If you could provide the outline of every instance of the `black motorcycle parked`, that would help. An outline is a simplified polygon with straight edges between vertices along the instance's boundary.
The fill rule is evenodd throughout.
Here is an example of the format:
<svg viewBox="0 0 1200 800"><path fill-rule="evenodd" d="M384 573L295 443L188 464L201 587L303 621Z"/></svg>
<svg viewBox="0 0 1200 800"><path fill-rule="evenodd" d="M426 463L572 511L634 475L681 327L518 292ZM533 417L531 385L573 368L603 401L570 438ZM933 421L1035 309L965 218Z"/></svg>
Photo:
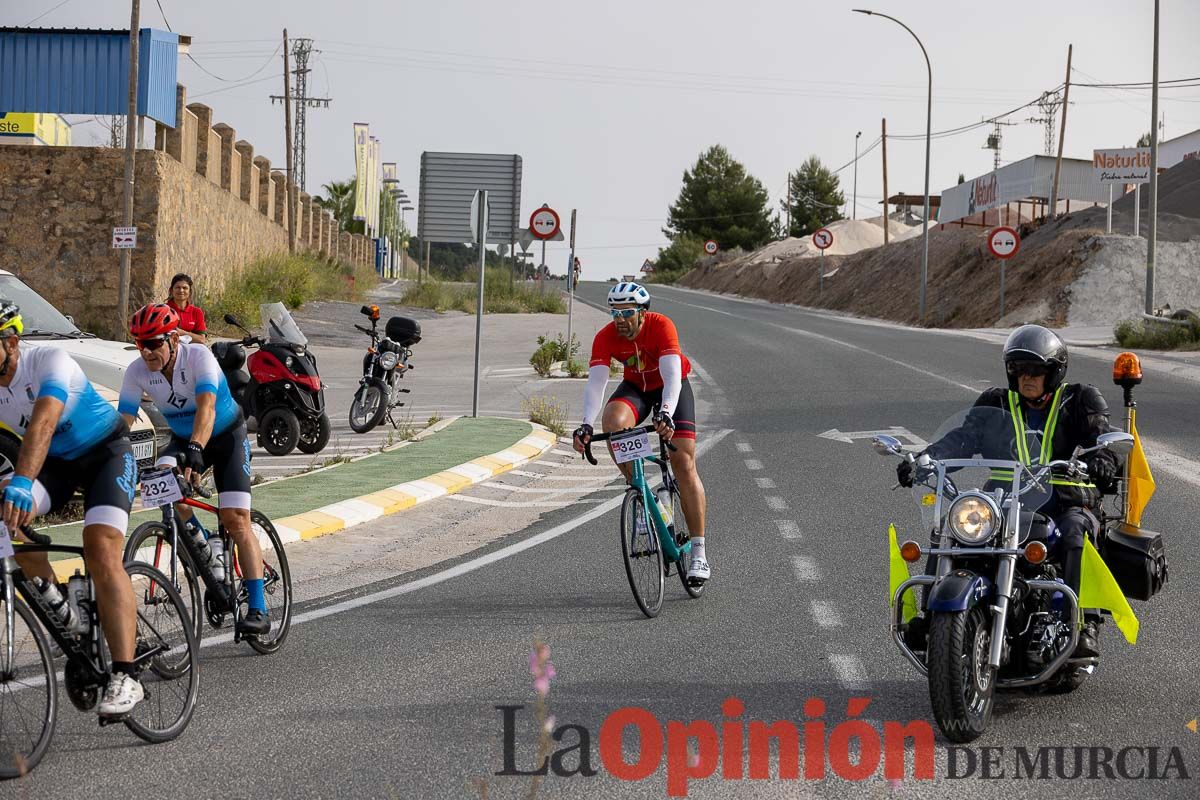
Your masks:
<svg viewBox="0 0 1200 800"><path fill-rule="evenodd" d="M357 433L366 433L380 424L385 417L397 428L397 423L392 414L393 409L405 405L399 398L411 390L398 386L406 371L415 367L409 361L411 354L410 347L421 340L420 323L413 319L399 316L388 318L382 339L377 329L380 313L378 305L362 306L361 312L371 320L370 329L357 324L353 327L371 337L371 343L363 361L363 375L349 410L349 425Z"/></svg>
<svg viewBox="0 0 1200 800"><path fill-rule="evenodd" d="M252 335L239 320L228 314L223 317L226 323L240 328L246 335L240 342L216 342L212 350L245 417L256 421L258 444L273 456L287 455L295 449L308 454L319 453L327 444L331 434L331 425L326 412L323 385L319 376L315 357L307 348L307 340L282 304L274 303L261 307L266 338ZM246 346L258 348L247 360Z"/></svg>

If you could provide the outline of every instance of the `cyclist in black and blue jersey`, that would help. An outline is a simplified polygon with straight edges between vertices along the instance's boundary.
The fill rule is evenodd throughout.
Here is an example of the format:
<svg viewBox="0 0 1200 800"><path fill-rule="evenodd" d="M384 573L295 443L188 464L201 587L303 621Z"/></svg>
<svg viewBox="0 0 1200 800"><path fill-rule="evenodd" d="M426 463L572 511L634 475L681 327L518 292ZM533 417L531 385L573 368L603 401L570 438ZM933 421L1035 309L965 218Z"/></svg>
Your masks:
<svg viewBox="0 0 1200 800"><path fill-rule="evenodd" d="M83 536L84 560L94 583L99 616L112 659L112 674L97 709L101 717L120 718L129 714L145 695L135 669L136 606L131 581L123 566L123 542L139 476L126 424L116 410L98 394L77 364L65 352L57 348L22 345L23 322L18 306L0 297L0 343L4 349L0 369L0 422L22 438L13 476L3 485L3 521L14 538L25 540L19 529L38 516L60 509L70 501L77 489L83 492L85 510ZM16 554L17 561L25 575L52 583L57 579L45 553Z"/></svg>
<svg viewBox="0 0 1200 800"><path fill-rule="evenodd" d="M158 465L177 466L178 456L183 455L184 479L197 483L207 466L212 466L218 494L219 519L237 545L238 558L248 595L248 612L237 621L238 633L258 635L268 634L271 625L264 602L262 549L251 527L251 451L244 420L213 354L204 345L180 342L179 315L166 304L151 304L139 309L130 320L130 330L141 355L125 372L118 409L128 422L136 415L143 393L147 393L166 419L173 433L172 442L159 454ZM181 516L191 511L180 505Z"/></svg>

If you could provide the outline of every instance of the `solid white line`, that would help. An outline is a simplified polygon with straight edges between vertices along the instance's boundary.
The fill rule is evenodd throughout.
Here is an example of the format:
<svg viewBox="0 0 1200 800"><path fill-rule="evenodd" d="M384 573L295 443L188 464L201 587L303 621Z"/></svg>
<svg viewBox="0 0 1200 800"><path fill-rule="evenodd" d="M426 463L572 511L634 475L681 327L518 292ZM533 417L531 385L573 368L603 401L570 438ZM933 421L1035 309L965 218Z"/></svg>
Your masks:
<svg viewBox="0 0 1200 800"><path fill-rule="evenodd" d="M830 654L829 659L832 667L839 681L844 687L851 688L862 687L868 683L866 671L861 661L857 656L851 655Z"/></svg>
<svg viewBox="0 0 1200 800"><path fill-rule="evenodd" d="M740 442L736 445L739 452L753 452L753 447L748 443L744 442Z"/></svg>
<svg viewBox="0 0 1200 800"><path fill-rule="evenodd" d="M775 489L776 485L773 479L765 477L756 477L755 481L759 489Z"/></svg>
<svg viewBox="0 0 1200 800"><path fill-rule="evenodd" d="M623 494L601 503L577 517L534 536L429 576L378 592L354 598L296 615L292 620L293 626L408 594L466 574L554 539L606 514L619 506L623 499ZM702 455L726 437L733 430L723 429L702 440L697 447L697 456ZM232 633L203 638L200 647L205 648L232 641Z"/></svg>
<svg viewBox="0 0 1200 800"><path fill-rule="evenodd" d="M603 502L597 499L573 499L558 501L541 500L537 501L503 501L474 497L462 494L449 495L449 498L461 502L507 508L560 508L577 504L591 504Z"/></svg>
<svg viewBox="0 0 1200 800"><path fill-rule="evenodd" d="M781 535L787 539L798 539L802 536L798 525L795 521L789 520L774 520L777 526Z"/></svg>
<svg viewBox="0 0 1200 800"><path fill-rule="evenodd" d="M833 602L826 600L813 600L811 604L812 613L818 625L822 628L829 629L841 627L843 623L841 618Z"/></svg>
<svg viewBox="0 0 1200 800"><path fill-rule="evenodd" d="M753 471L762 470L763 468L763 464L760 460L754 459L745 459L744 463L749 470Z"/></svg>
<svg viewBox="0 0 1200 800"><path fill-rule="evenodd" d="M796 579L802 582L815 582L820 580L820 572L814 560L810 557L802 555L797 555L792 557L792 563Z"/></svg>
<svg viewBox="0 0 1200 800"><path fill-rule="evenodd" d="M788 509L788 505L782 497L776 496L766 496L765 500L769 508L778 511L783 511Z"/></svg>
<svg viewBox="0 0 1200 800"><path fill-rule="evenodd" d="M517 487L502 483L489 481L479 484L479 486L517 493L552 494L560 494L609 491L623 490L625 487L609 486L589 486L554 488L539 488Z"/></svg>

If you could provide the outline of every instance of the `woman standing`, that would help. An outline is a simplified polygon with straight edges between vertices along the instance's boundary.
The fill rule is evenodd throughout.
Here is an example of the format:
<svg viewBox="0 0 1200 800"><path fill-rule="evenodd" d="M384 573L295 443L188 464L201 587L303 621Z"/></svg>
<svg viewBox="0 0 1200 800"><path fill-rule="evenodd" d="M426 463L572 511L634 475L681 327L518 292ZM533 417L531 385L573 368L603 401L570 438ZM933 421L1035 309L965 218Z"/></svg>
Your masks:
<svg viewBox="0 0 1200 800"><path fill-rule="evenodd" d="M192 342L200 344L206 344L206 323L203 311L191 302L193 294L193 283L191 277L183 273L176 274L171 282L167 304L176 311L180 318L180 330L191 337Z"/></svg>

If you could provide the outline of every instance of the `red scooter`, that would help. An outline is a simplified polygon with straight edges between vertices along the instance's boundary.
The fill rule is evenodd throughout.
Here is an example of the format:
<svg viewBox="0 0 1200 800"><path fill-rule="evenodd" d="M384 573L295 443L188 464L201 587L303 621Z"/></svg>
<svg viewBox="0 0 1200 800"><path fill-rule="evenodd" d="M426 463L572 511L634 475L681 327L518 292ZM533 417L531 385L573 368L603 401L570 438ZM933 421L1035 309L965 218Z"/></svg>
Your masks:
<svg viewBox="0 0 1200 800"><path fill-rule="evenodd" d="M323 386L319 376L315 357L307 348L307 341L282 303L262 305L264 336L255 336L238 320L228 313L224 318L226 323L240 328L246 335L240 342L216 342L212 349L227 380L231 392L248 421L252 418L256 421L258 444L272 455L283 456L297 449L308 454L320 452L329 442L331 426L326 410ZM246 347L258 347L247 359Z"/></svg>

